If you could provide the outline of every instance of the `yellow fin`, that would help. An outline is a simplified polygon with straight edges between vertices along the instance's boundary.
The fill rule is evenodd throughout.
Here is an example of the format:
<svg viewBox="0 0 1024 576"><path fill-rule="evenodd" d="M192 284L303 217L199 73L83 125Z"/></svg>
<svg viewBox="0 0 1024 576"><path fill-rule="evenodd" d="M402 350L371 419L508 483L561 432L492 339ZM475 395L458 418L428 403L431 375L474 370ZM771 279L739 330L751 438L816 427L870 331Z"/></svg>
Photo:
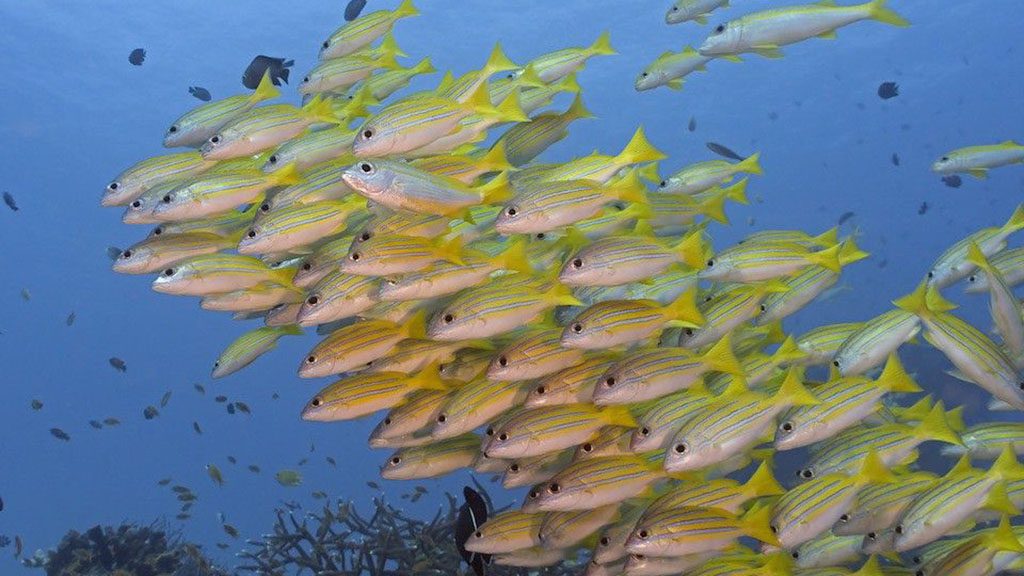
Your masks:
<svg viewBox="0 0 1024 576"><path fill-rule="evenodd" d="M755 175L762 175L763 173L759 160L760 156L759 151L746 158L736 165L736 169L739 171Z"/></svg>
<svg viewBox="0 0 1024 576"><path fill-rule="evenodd" d="M642 127L638 127L631 139L620 153L615 160L617 164L626 165L657 161L666 158L666 155L653 146L648 140Z"/></svg>
<svg viewBox="0 0 1024 576"><path fill-rule="evenodd" d="M767 506L755 505L741 518L741 526L743 531L746 535L771 545L778 545L779 543L774 532L770 529L771 515L771 508Z"/></svg>
<svg viewBox="0 0 1024 576"><path fill-rule="evenodd" d="M958 434L952 429L948 423L943 403L940 401L934 405L932 409L919 423L915 430L915 434L922 439L939 441L961 446L964 445Z"/></svg>
<svg viewBox="0 0 1024 576"><path fill-rule="evenodd" d="M440 377L440 372L439 363L433 362L423 368L409 379L417 389L423 389L444 391L450 388L449 383Z"/></svg>
<svg viewBox="0 0 1024 576"><path fill-rule="evenodd" d="M834 272L841 272L841 264L839 256L841 247L840 245L834 245L827 249L815 252L811 252L807 256L808 261L826 268Z"/></svg>
<svg viewBox="0 0 1024 576"><path fill-rule="evenodd" d="M702 359L709 369L720 372L728 373L741 377L745 375L743 368L735 356L732 349L731 333L727 333L717 342L703 354Z"/></svg>
<svg viewBox="0 0 1024 576"><path fill-rule="evenodd" d="M1024 478L1024 467L1019 463L1018 458L1012 443L1006 443L995 461L989 470L991 474L995 475L1005 480L1018 480Z"/></svg>
<svg viewBox="0 0 1024 576"><path fill-rule="evenodd" d="M490 181L476 188L477 191L481 193L482 204L493 204L502 202L512 197L513 191L509 179L509 175L508 171L502 171Z"/></svg>
<svg viewBox="0 0 1024 576"><path fill-rule="evenodd" d="M881 374L875 382L878 386L887 391L901 393L908 393L921 392L922 390L914 380L905 370L895 350L889 356Z"/></svg>
<svg viewBox="0 0 1024 576"><path fill-rule="evenodd" d="M263 75L255 91L250 95L249 100L253 104L276 98L280 96L280 92L276 86L272 83L269 68Z"/></svg>
<svg viewBox="0 0 1024 576"><path fill-rule="evenodd" d="M637 422L627 406L619 405L612 405L598 408L603 420L609 425L626 427L629 428L634 428L638 426Z"/></svg>
<svg viewBox="0 0 1024 576"><path fill-rule="evenodd" d="M273 172L268 175L267 180L272 186L290 186L300 183L304 180L298 171L294 162L288 164L279 170Z"/></svg>
<svg viewBox="0 0 1024 576"><path fill-rule="evenodd" d="M983 507L987 509L996 511L1015 516L1021 513L1020 511L1011 500L1007 492L1005 481L1000 481L993 486L988 493Z"/></svg>
<svg viewBox="0 0 1024 576"><path fill-rule="evenodd" d="M509 162L507 158L505 140L498 139L488 152L476 160L476 164L486 169L486 171L503 171L510 170L514 168Z"/></svg>
<svg viewBox="0 0 1024 576"><path fill-rule="evenodd" d="M753 51L764 57L773 59L778 58L782 58L783 54L778 45L761 45L753 47Z"/></svg>
<svg viewBox="0 0 1024 576"><path fill-rule="evenodd" d="M615 55L617 53L612 46L610 40L610 32L606 30L599 35L599 36L592 45L587 48L587 52L592 55Z"/></svg>
<svg viewBox="0 0 1024 576"><path fill-rule="evenodd" d="M870 18L881 22L900 27L905 27L911 25L908 21L898 14L890 9L886 8L887 0L873 0L868 4Z"/></svg>
<svg viewBox="0 0 1024 576"><path fill-rule="evenodd" d="M436 71L432 64L430 57L426 57L412 67L408 69L410 73L417 74L423 74L432 73Z"/></svg>
<svg viewBox="0 0 1024 576"><path fill-rule="evenodd" d="M691 287L684 292L675 300L664 308L666 316L669 321L669 325L688 327L698 327L704 323L704 318L696 304L696 287Z"/></svg>
<svg viewBox="0 0 1024 576"><path fill-rule="evenodd" d="M820 402L812 393L805 388L802 381L803 371L801 367L793 366L788 369L784 379L780 387L772 399L773 404L777 405L794 406L818 405Z"/></svg>
<svg viewBox="0 0 1024 576"><path fill-rule="evenodd" d="M865 458L858 472L854 475L852 479L855 485L859 485L871 483L890 483L898 480L887 468L877 453L872 449Z"/></svg>
<svg viewBox="0 0 1024 576"><path fill-rule="evenodd" d="M978 179L986 179L988 170L984 168L971 168L967 170L969 174Z"/></svg>
<svg viewBox="0 0 1024 576"><path fill-rule="evenodd" d="M747 482L742 487L742 493L749 499L768 496L772 496L784 494L786 490L779 484L772 473L770 461L766 459L761 463Z"/></svg>
<svg viewBox="0 0 1024 576"><path fill-rule="evenodd" d="M505 54L499 42L496 42L488 59L481 71L482 75L486 78L498 72L518 69L520 67L509 59Z"/></svg>
<svg viewBox="0 0 1024 576"><path fill-rule="evenodd" d="M426 311L421 309L417 311L406 321L402 327L402 332L405 337L409 339L426 339Z"/></svg>
<svg viewBox="0 0 1024 576"><path fill-rule="evenodd" d="M499 259L501 268L527 274L533 274L533 269L530 264L526 248L527 244L525 238L518 237L511 241L506 249L501 255Z"/></svg>
<svg viewBox="0 0 1024 576"><path fill-rule="evenodd" d="M392 12L395 19L419 15L420 13L417 8L413 5L412 0L403 0L399 6Z"/></svg>

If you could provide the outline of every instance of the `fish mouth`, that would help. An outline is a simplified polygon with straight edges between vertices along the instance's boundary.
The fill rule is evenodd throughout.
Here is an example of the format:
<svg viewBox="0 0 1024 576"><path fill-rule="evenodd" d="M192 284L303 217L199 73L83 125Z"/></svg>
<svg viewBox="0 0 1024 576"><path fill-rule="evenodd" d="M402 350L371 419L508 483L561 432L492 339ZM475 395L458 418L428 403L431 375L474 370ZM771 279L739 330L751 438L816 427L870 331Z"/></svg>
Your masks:
<svg viewBox="0 0 1024 576"><path fill-rule="evenodd" d="M100 202L101 206L105 207L109 207L120 206L125 202L122 202L119 194L115 192L113 193L105 190Z"/></svg>

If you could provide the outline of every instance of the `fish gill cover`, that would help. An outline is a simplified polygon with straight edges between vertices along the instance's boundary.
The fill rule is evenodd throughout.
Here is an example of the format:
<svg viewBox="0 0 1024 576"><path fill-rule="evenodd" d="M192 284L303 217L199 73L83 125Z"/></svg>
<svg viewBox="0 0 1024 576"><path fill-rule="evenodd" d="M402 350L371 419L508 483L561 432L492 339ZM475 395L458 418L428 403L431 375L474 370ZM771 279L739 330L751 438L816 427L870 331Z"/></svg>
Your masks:
<svg viewBox="0 0 1024 576"><path fill-rule="evenodd" d="M506 489L525 488L521 507L458 507L453 496L432 521L416 520L377 497L369 519L344 499L302 516L290 502L277 509L273 533L249 541L238 569L258 573L397 574L505 570L501 566L589 573L795 574L830 566L836 574L945 573L967 556L979 575L1024 567L1023 534L1011 527L1024 503L1024 428L1015 412L1024 409L1024 321L1015 288L1024 281L1024 255L1009 243L1024 226L1024 208L985 216L988 226L949 241L917 286L891 286L892 306L880 315L786 331L783 321L842 292L842 271L869 258L853 210L813 230L760 230L730 244L728 210L775 186L771 156L709 142L705 158L671 157L672 142L652 142L641 125L618 145L563 162L539 161L590 113L577 76L617 52L609 31L584 44L512 61L498 42L473 72L436 74L427 89L409 93L406 86L436 72L429 58L408 60L397 41L419 10L406 0L391 9L365 10L318 44L319 60L295 86L302 105L276 103L288 78L285 58L244 74L251 91L206 102L179 116L162 136L167 153L139 160L108 183L101 204L124 209L124 223L155 225L147 236L113 255L115 272L153 276L154 291L199 299L201 307L249 323L210 365L213 379L240 372L286 339L313 333L323 338L295 361L299 378L331 378L300 407L303 420L328 423L346 438L355 419L378 415L368 445L385 451L379 474L388 481L436 478L464 469L499 478ZM683 77L728 66L763 66L799 42L902 30L910 23L883 0L843 5L827 2L734 14L725 0L680 0L669 7L664 21L700 30L703 43L659 56L634 79L635 91L683 88ZM936 158L931 168L951 187L963 173L981 180L998 167L1024 162L1024 148L1009 133L1003 140L955 149ZM985 297L992 320L968 324L948 297L957 283ZM188 520L198 493L167 478L160 480L181 504L178 520ZM961 382L937 389L920 374L937 362ZM964 386L984 391L989 407L969 406L971 426L964 423ZM271 476L284 488L303 485L299 469L279 469ZM228 414L251 415L249 404L218 394ZM171 400L170 392L141 412L146 420L158 419ZM215 491L231 483L219 466L204 465ZM880 99L905 98L889 80L877 89ZM220 514L220 529L233 540L240 532ZM28 561L41 566L63 556L59 550ZM109 366L127 377L127 361L110 356ZM573 101L561 111L544 111L556 98ZM618 102L622 116L644 103ZM418 485L407 500L432 497ZM121 423L110 417L91 426L100 429ZM52 427L54 437L70 443L70 434Z"/></svg>

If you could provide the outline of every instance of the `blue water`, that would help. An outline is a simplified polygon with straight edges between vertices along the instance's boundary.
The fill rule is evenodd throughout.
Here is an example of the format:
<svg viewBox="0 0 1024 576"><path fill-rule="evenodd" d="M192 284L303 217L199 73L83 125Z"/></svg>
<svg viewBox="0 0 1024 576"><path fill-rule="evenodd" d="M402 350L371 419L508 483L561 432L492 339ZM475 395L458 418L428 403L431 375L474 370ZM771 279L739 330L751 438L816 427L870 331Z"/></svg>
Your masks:
<svg viewBox="0 0 1024 576"><path fill-rule="evenodd" d="M23 536L27 553L56 544L66 530L127 519L145 523L178 512L174 495L155 483L164 476L194 488L200 498L181 530L229 566L240 541L223 553L211 545L226 540L215 514L221 512L248 538L269 530L274 506L287 499L314 506L313 489L364 502L374 493L364 482L377 479L393 501L414 484L379 481L377 468L388 454L368 450L365 439L377 419L322 425L299 421L299 409L320 384L295 377L298 359L315 343L315 336L285 339L278 350L237 375L212 383L208 374L215 358L244 328L227 317L199 310L196 301L153 293L148 278L114 275L104 252L108 245L127 246L149 231L120 224L121 211L98 207L102 189L122 168L159 152L165 126L198 102L186 92L189 85L205 86L217 98L241 92L240 74L256 53L294 58L293 83L316 62L317 45L342 22L343 1L269 2L150 1L34 2L0 0L4 71L0 102L0 146L4 157L1 188L14 194L22 211L0 210L0 423L1 534ZM398 23L396 37L411 63L428 54L437 68L462 73L481 66L496 39L518 63L557 47L586 45L607 28L620 55L593 59L579 78L587 107L600 118L573 124L570 136L541 159L556 162L598 150L616 154L640 123L668 158L663 173L711 156L703 144L712 139L746 153L761 151L765 175L750 182L751 206L729 206L733 226L712 228L719 248L758 228L800 228L816 233L831 227L842 213L853 210L859 244L874 255L844 272L846 290L787 321L787 329L798 332L823 323L866 319L887 309L890 299L910 291L942 249L979 227L1001 224L1024 197L1024 166L996 169L985 182L966 177L960 190L946 187L928 169L934 158L955 147L1024 137L1024 9L1018 0L895 0L890 4L914 24L903 30L868 21L839 30L839 38L786 47L783 60L746 56L744 63L715 62L687 79L684 91L634 92L633 77L662 51L700 43L709 28L692 23L669 27L663 23L666 0L598 0L513 2L421 0L422 16ZM423 481L432 492L412 509L426 515L440 503L439 491L466 482L464 472L442 481ZM785 2L738 0L712 17L714 23ZM282 488L272 474L306 457L301 488ZM965 316L987 330L984 298L963 299ZM212 398L220 393L251 405L253 415L230 415ZM174 394L157 419L145 421L141 412L170 389ZM900 83L900 97L882 102L875 91L886 79ZM203 466L217 463L227 480L220 489L209 480ZM0 573L19 571L8 548L0 551ZM941 374L945 360L934 354L918 373ZM130 66L126 56L137 46L148 50L143 67ZM119 417L120 427L93 430L87 420ZM116 373L107 363L112 355L127 361L127 374ZM73 437L67 444L50 436L50 427L61 427ZM418 79L410 89L428 88L439 76ZM368 11L398 2L370 0ZM46 404L38 413L29 408L34 397ZM264 469L258 476L244 469L250 462ZM204 397L193 390L194 382L208 387ZM64 319L74 310L77 322L68 328ZM194 419L204 428L200 437L190 428Z"/></svg>

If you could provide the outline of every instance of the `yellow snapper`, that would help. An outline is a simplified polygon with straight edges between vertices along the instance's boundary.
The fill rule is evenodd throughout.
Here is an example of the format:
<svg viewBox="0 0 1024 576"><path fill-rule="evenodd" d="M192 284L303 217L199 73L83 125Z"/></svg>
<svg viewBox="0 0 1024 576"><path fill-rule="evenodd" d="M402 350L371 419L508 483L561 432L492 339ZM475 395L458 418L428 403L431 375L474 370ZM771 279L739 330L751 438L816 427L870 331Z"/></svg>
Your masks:
<svg viewBox="0 0 1024 576"><path fill-rule="evenodd" d="M987 278L990 296L989 303L989 311L998 333L1001 337L1008 356L1018 368L1024 360L1024 319L1020 302L1009 285L999 272L989 261L977 245L972 243L968 250L968 261L977 266Z"/></svg>
<svg viewBox="0 0 1024 576"><path fill-rule="evenodd" d="M153 289L158 292L179 295L195 295L200 296L228 292L252 287L264 282L289 283L294 270L286 268L272 269L258 259L247 256L222 253L212 253L195 256L177 263L163 270L153 283Z"/></svg>
<svg viewBox="0 0 1024 576"><path fill-rule="evenodd" d="M565 347L591 349L609 348L624 344L628 344L657 336L664 328L673 326L690 327L699 327L704 319L695 304L696 290L691 287L666 307L653 300L609 300L594 304L579 314L562 332L562 343Z"/></svg>
<svg viewBox="0 0 1024 576"><path fill-rule="evenodd" d="M525 407L532 408L562 404L589 403L593 400L594 383L610 366L614 360L618 358L619 354L599 352L586 358L583 362L537 380L531 390L524 404Z"/></svg>
<svg viewBox="0 0 1024 576"><path fill-rule="evenodd" d="M781 57L780 46L796 43L814 37L835 38L835 29L860 21L871 19L895 26L908 26L909 22L885 6L888 0L873 0L862 4L850 6L836 6L833 2L785 7L753 13L715 27L699 49L700 53L711 56L718 56L748 52L755 52L763 56L773 58Z"/></svg>
<svg viewBox="0 0 1024 576"><path fill-rule="evenodd" d="M229 345L214 363L212 374L212 378L220 378L238 371L250 364L263 354L275 348L278 340L284 335L302 335L302 329L296 325L289 325L280 327L262 327L246 332Z"/></svg>
<svg viewBox="0 0 1024 576"><path fill-rule="evenodd" d="M799 244L783 243L741 243L716 254L707 260L706 266L699 274L701 278L709 280L741 282L754 282L794 275L809 266L816 265L825 267L834 272L839 272L841 268L840 252L842 248L839 243L821 251L813 251Z"/></svg>
<svg viewBox="0 0 1024 576"><path fill-rule="evenodd" d="M728 182L735 176L742 173L758 175L763 174L759 161L760 153L755 153L742 161L735 163L724 160L714 160L697 163L684 168L659 183L658 193L687 194L691 195L705 191Z"/></svg>
<svg viewBox="0 0 1024 576"><path fill-rule="evenodd" d="M451 395L438 415L430 433L431 437L437 439L453 437L475 429L522 403L526 396L527 390L523 383L494 381L478 378L470 382L459 386Z"/></svg>
<svg viewBox="0 0 1024 576"><path fill-rule="evenodd" d="M122 251L111 267L114 271L127 274L145 274L157 272L190 257L203 254L211 254L229 248L237 243L236 238L222 236L207 232L190 232L179 234L164 234L147 238Z"/></svg>
<svg viewBox="0 0 1024 576"><path fill-rule="evenodd" d="M590 58L597 55L613 55L617 54L610 44L610 32L605 31L588 47L567 48L544 54L531 60L528 65L533 67L540 78L546 83L552 83L580 69L586 62Z"/></svg>
<svg viewBox="0 0 1024 576"><path fill-rule="evenodd" d="M528 513L518 510L507 510L496 514L479 526L475 532L469 535L465 545L467 551L485 554L496 554L512 552L540 545L539 534L544 515L535 513Z"/></svg>
<svg viewBox="0 0 1024 576"><path fill-rule="evenodd" d="M431 478L446 475L460 468L470 467L478 453L479 439L474 433L419 446L401 448L392 455L381 469L381 477L390 480L401 480Z"/></svg>
<svg viewBox="0 0 1024 576"><path fill-rule="evenodd" d="M348 220L351 215L365 207L365 200L357 197L352 197L339 201L325 201L291 205L279 210L274 210L260 218L244 234L238 246L238 252L242 254L267 254L293 251L312 245L324 237L344 231Z"/></svg>
<svg viewBox="0 0 1024 576"><path fill-rule="evenodd" d="M425 429L431 424L447 398L450 390L421 389L413 392L407 397L405 402L391 409L371 433L369 439L369 445L373 448L384 448L394 446L396 441L410 436L422 434Z"/></svg>
<svg viewBox="0 0 1024 576"><path fill-rule="evenodd" d="M638 225L632 233L609 236L596 240L578 251L565 262L558 279L568 286L613 286L645 280L665 271L674 264L684 264L694 269L704 261L705 249L702 230L698 229L686 235L677 243L670 246L652 235L646 234L650 229Z"/></svg>
<svg viewBox="0 0 1024 576"><path fill-rule="evenodd" d="M628 409L621 407L598 408L590 404L565 404L535 408L524 411L495 431L482 447L482 451L489 457L510 459L537 456L577 445L593 437L600 428L609 425L631 427L636 423Z"/></svg>
<svg viewBox="0 0 1024 576"><path fill-rule="evenodd" d="M947 249L935 262L927 274L927 280L929 284L941 288L952 284L969 275L975 270L975 266L967 261L969 245L974 242L986 257L991 256L1005 248L1007 239L1010 235L1024 228L1024 204L1020 204L1015 210L1009 219L1002 226L986 228L972 234Z"/></svg>
<svg viewBox="0 0 1024 576"><path fill-rule="evenodd" d="M630 140L616 156L610 156L597 153L575 159L562 164L537 165L532 173L524 169L519 172L519 177L513 182L517 187L539 181L589 180L604 184L617 175L625 168L635 165L658 161L664 159L665 155L651 144L641 126L635 130Z"/></svg>
<svg viewBox="0 0 1024 576"><path fill-rule="evenodd" d="M201 307L206 310L241 312L264 312L283 304L299 304L302 300L305 294L290 284L280 284L272 282L265 282L252 287L221 294L211 294L202 298Z"/></svg>
<svg viewBox="0 0 1024 576"><path fill-rule="evenodd" d="M713 10L730 5L728 0L675 0L666 13L665 20L667 24L676 24L692 20L700 24L707 24L707 18Z"/></svg>
<svg viewBox="0 0 1024 576"><path fill-rule="evenodd" d="M338 262L346 256L352 243L353 236L345 234L336 237L316 247L313 253L305 257L299 266L292 283L299 288L309 288L321 280L330 273L338 269Z"/></svg>
<svg viewBox="0 0 1024 576"><path fill-rule="evenodd" d="M408 163L389 160L362 160L345 170L342 175L345 182L363 196L370 200L392 209L444 216L452 216L472 206L500 201L511 194L507 174L503 172L487 183L474 188L466 185L457 179L424 171Z"/></svg>
<svg viewBox="0 0 1024 576"><path fill-rule="evenodd" d="M628 447L630 451L638 453L667 448L672 438L685 422L710 406L715 399L699 381L686 390L668 395L658 399L637 418L637 426L630 432Z"/></svg>
<svg viewBox="0 0 1024 576"><path fill-rule="evenodd" d="M297 315L297 322L303 326L311 326L328 323L357 315L367 310L379 301L374 296L377 284L376 278L349 274L339 270L330 273L311 287Z"/></svg>
<svg viewBox="0 0 1024 576"><path fill-rule="evenodd" d="M292 185L298 183L301 177L294 167L287 167L281 170L268 174L253 170L249 170L223 174L215 174L200 178L179 188L167 192L155 207L152 213L153 217L161 221L171 221L201 218L226 213L240 206L260 200L266 191L276 186Z"/></svg>
<svg viewBox="0 0 1024 576"><path fill-rule="evenodd" d="M415 76L436 72L429 57L423 59L415 65L408 68L400 68L377 73L366 79L362 85L375 100L381 101L397 91L407 86Z"/></svg>
<svg viewBox="0 0 1024 576"><path fill-rule="evenodd" d="M106 186L101 202L102 207L121 206L129 204L151 188L165 182L196 177L203 172L212 168L217 162L204 159L199 152L189 151L151 157L137 163L124 171Z"/></svg>
<svg viewBox="0 0 1024 576"><path fill-rule="evenodd" d="M714 57L701 55L692 46L686 46L682 52L667 51L663 53L637 76L634 86L637 91L644 91L663 86L678 90L683 88L683 77L695 71L706 71L705 65Z"/></svg>
<svg viewBox="0 0 1024 576"><path fill-rule="evenodd" d="M302 412L302 419L309 421L326 422L353 419L368 415L379 410L392 408L404 402L408 395L417 390L427 389L443 391L448 389L448 385L438 377L435 364L414 375L397 372L362 373L348 376L329 385L316 394L306 405Z"/></svg>
<svg viewBox="0 0 1024 576"><path fill-rule="evenodd" d="M812 329L796 338L796 342L798 349L805 354L800 360L801 364L811 365L831 363L832 359L838 350L849 337L863 328L864 322L852 322L825 325Z"/></svg>
<svg viewBox="0 0 1024 576"><path fill-rule="evenodd" d="M997 529L975 533L966 541L961 543L944 555L922 565L915 573L924 576L947 574L955 574L959 576L983 576L1002 573L1013 567L1019 567L1021 560L1024 556L1024 547L1015 531L1010 524L1010 516L1003 514Z"/></svg>
<svg viewBox="0 0 1024 576"><path fill-rule="evenodd" d="M170 125L164 134L163 145L168 148L185 146L198 148L223 127L260 103L280 96L280 92L272 83L268 70L263 76L254 92L250 94L237 95L200 105L181 116Z"/></svg>
<svg viewBox="0 0 1024 576"><path fill-rule="evenodd" d="M302 79L297 88L299 94L308 95L321 93L342 92L359 82L364 80L378 70L395 70L401 67L395 59L396 55L394 48L384 50L380 55L371 56L358 53L321 61Z"/></svg>
<svg viewBox="0 0 1024 576"><path fill-rule="evenodd" d="M300 134L313 124L319 122L335 124L339 122L332 110L330 101L315 97L300 108L286 104L271 105L252 109L224 126L204 143L200 149L204 160L221 160L254 155L274 147Z"/></svg>
<svg viewBox="0 0 1024 576"><path fill-rule="evenodd" d="M500 137L495 144L507 150L508 161L514 166L521 166L528 163L554 144L568 136L568 127L574 120L594 118L592 114L584 105L581 97L578 92L567 110L561 113L553 112L544 113L532 118L530 122L515 124Z"/></svg>
<svg viewBox="0 0 1024 576"><path fill-rule="evenodd" d="M770 508L756 505L740 517L723 509L682 506L668 509L652 516L636 526L626 541L626 550L631 553L657 557L676 556L724 550L732 546L743 536L748 536L770 544L777 544L776 537L769 528Z"/></svg>
<svg viewBox="0 0 1024 576"><path fill-rule="evenodd" d="M954 150L944 155L932 164L932 171L942 174L967 173L977 178L986 178L989 169L1016 163L1024 163L1024 147L1011 139L997 144L966 147Z"/></svg>
<svg viewBox="0 0 1024 576"><path fill-rule="evenodd" d="M352 141L356 132L342 125L340 125L305 133L283 143L270 154L261 168L265 172L272 172L290 164L295 164L296 169L304 171L322 163L343 158L350 159ZM351 164L351 159L346 164Z"/></svg>
<svg viewBox="0 0 1024 576"><path fill-rule="evenodd" d="M1016 286L1024 282L1024 247L1005 249L990 257L989 262L999 273L1009 286ZM977 293L984 292L989 290L987 275L981 272L975 272L967 277L968 284L964 292Z"/></svg>
<svg viewBox="0 0 1024 576"><path fill-rule="evenodd" d="M388 276L420 271L439 261L446 261L463 265L463 242L461 237L457 236L449 238L442 237L434 239L411 236L387 235L378 234L366 241L353 245L344 260L339 263L339 269L345 273L368 276Z"/></svg>
<svg viewBox="0 0 1024 576"><path fill-rule="evenodd" d="M302 361L298 369L299 376L303 378L314 378L351 371L387 354L402 340L408 338L422 338L424 321L422 311L409 322L398 323L388 320L368 319L337 329L315 347Z"/></svg>
<svg viewBox="0 0 1024 576"><path fill-rule="evenodd" d="M370 44L390 31L399 19L419 15L411 0L405 0L394 10L381 10L365 14L342 26L322 43L319 54L320 61L335 58L350 54Z"/></svg>
<svg viewBox="0 0 1024 576"><path fill-rule="evenodd" d="M491 172L501 172L513 168L506 156L505 146L499 142L490 150L482 154L472 154L468 155L450 154L420 158L412 161L414 166L424 171L456 179L467 185L473 184L479 177Z"/></svg>
<svg viewBox="0 0 1024 576"><path fill-rule="evenodd" d="M498 381L520 381L544 377L572 367L584 361L585 357L583 350L561 347L561 328L541 328L515 340L499 351L489 363L486 374L488 379Z"/></svg>

